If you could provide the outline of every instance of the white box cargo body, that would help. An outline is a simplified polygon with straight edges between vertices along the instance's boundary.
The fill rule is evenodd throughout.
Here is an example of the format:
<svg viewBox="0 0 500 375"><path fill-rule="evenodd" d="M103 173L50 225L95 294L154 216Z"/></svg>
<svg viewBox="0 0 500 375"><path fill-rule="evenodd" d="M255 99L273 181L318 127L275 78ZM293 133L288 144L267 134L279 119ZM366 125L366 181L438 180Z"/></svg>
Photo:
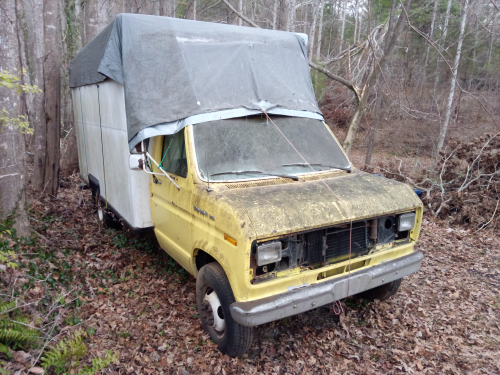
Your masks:
<svg viewBox="0 0 500 375"><path fill-rule="evenodd" d="M153 227L149 198L149 175L140 170L130 170L129 165L130 154L127 133L127 123L123 85L110 79L100 83L88 85L72 89L76 132L79 154L79 160L80 176L91 189L96 190L100 197L108 206L114 214L124 221L127 226L133 230Z"/></svg>

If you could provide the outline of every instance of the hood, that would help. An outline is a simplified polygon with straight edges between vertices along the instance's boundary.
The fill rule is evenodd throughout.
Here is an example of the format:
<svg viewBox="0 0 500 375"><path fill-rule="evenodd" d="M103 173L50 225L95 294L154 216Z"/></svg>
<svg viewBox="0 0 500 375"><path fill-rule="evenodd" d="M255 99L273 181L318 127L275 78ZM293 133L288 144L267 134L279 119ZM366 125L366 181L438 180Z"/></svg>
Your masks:
<svg viewBox="0 0 500 375"><path fill-rule="evenodd" d="M258 238L262 238L303 231L349 222L349 215L338 200L329 190L324 183L339 197L351 213L353 221L407 211L418 207L422 205L421 201L409 186L395 181L356 170L354 173L321 180L299 182L268 186L259 186L241 189L236 189L224 192L224 198L232 201L246 211L252 223Z"/></svg>

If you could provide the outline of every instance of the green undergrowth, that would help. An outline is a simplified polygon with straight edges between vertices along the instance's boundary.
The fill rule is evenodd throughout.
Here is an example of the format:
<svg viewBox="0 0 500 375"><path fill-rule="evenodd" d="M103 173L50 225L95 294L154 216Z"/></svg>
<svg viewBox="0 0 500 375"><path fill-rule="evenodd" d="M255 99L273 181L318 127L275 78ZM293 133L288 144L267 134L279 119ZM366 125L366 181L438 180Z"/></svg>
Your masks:
<svg viewBox="0 0 500 375"><path fill-rule="evenodd" d="M23 303L21 298L17 298L19 293L14 292L11 298L9 293L0 293L0 343L3 349L6 347L17 348L34 347L39 343L40 337L40 331L30 325L31 316L22 313L20 307ZM0 222L0 263L1 267L0 272L5 272L9 269L14 270L20 265L16 262L18 246L15 230L13 228L13 222L10 215ZM0 352L6 352L4 349Z"/></svg>
<svg viewBox="0 0 500 375"><path fill-rule="evenodd" d="M50 348L45 353L42 359L42 364L45 369L53 374L64 374L69 371L77 369L80 365L80 361L87 355L88 349L84 341L87 334L83 330L79 330L68 337L63 339L56 345ZM97 373L105 368L112 363L117 361L119 356L117 352L106 350L105 355L93 358L90 366L85 365L77 373L78 375L91 374Z"/></svg>
<svg viewBox="0 0 500 375"><path fill-rule="evenodd" d="M28 212L34 233L31 238L18 239L11 220L0 223L0 263L7 272L21 280L13 285L0 280L0 361L12 361L9 350L22 350L27 351L45 348L38 366L44 366L47 373L62 374L71 372L78 374L94 374L117 360L119 353L107 351L91 358L87 345L93 340L94 328L84 326L85 320L81 314L88 304L108 297L112 302L115 298L113 286L117 284L135 282L138 286L143 277L167 280L173 285L184 284L189 274L159 247L153 234L133 234L123 228L115 229L96 228L93 221L75 221L61 210L49 209L34 209ZM60 331L63 327L84 325L76 333L70 334ZM136 297L138 287L130 290L131 297ZM62 240L52 240L53 233Z"/></svg>

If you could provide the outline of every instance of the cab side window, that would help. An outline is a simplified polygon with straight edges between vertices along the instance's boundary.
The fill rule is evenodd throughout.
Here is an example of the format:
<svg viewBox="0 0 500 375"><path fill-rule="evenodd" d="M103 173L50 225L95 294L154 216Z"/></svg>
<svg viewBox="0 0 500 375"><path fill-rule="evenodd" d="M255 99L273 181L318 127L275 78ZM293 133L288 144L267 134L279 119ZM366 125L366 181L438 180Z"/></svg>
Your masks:
<svg viewBox="0 0 500 375"><path fill-rule="evenodd" d="M162 160L161 165L165 171L181 177L187 177L187 163L184 134L184 128L181 131L173 135L164 136L162 151Z"/></svg>

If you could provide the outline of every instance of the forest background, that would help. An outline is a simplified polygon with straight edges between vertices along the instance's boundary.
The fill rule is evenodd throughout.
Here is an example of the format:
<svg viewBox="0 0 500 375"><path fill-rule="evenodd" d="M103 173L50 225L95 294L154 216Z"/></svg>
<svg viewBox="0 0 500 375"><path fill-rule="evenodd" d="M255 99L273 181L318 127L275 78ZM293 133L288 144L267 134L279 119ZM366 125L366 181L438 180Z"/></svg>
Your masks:
<svg viewBox="0 0 500 375"><path fill-rule="evenodd" d="M68 67L69 61L119 13L140 13L305 33L309 39L308 53L315 92L326 121L342 144L356 167L408 183L421 192L428 220L440 220L446 225L459 224L467 231L495 230L498 226L500 194L500 3L495 0L137 0L0 0L0 217L3 221L0 231L6 242L0 250L1 264L8 264L2 257L15 246L12 237L21 238L34 234L48 249L57 245L40 226L43 216L38 217L33 210L42 209L53 214L60 191L75 185L78 164ZM54 338L54 331L39 329L46 343ZM52 299L52 309L61 308L61 301ZM102 241L116 244L115 237Z"/></svg>
<svg viewBox="0 0 500 375"><path fill-rule="evenodd" d="M258 0L252 1L204 0L105 0L66 0L54 1L32 0L7 0L0 5L1 28L0 63L1 69L17 76L19 86L37 86L44 92L3 88L0 107L12 117L24 116L35 132L21 131L6 120L1 136L3 141L0 184L2 189L0 210L3 218L19 206L17 228L23 234L27 233L27 220L23 212L26 181L26 160L33 160L35 167L30 181L36 192L57 195L60 170L68 175L77 169L76 141L68 71L68 61L119 13L126 12L176 17L306 33L309 38L309 54L315 91L328 124L333 128L349 154L353 146L367 155L358 167L370 166L375 146L397 155L434 157L436 161L451 138L468 142L475 136L498 132L500 69L500 12L494 0L416 0L412 1L378 0L327 1L323 0Z"/></svg>
<svg viewBox="0 0 500 375"><path fill-rule="evenodd" d="M469 142L475 137L498 133L500 70L500 10L495 0L406 0L362 0L340 1L314 0L84 0L3 0L0 5L0 68L18 78L15 89L1 87L0 108L8 113L0 119L4 124L0 135L4 147L0 149L0 216L4 217L14 211L18 214L17 230L24 235L28 233L27 217L23 212L27 180L39 194L57 194L60 172L67 175L75 172L78 167L68 67L70 59L118 14L123 12L149 14L298 32L308 34L311 72L318 101L327 121L348 152L355 148L354 160L359 168L371 166L374 149L398 156L433 158L435 168L441 159L440 152L450 151L450 140ZM7 119L22 117L34 131L24 130ZM422 179L422 188L443 192L442 187ZM28 180L26 162L35 166ZM480 173L489 175L498 171L496 167ZM30 91L36 85L42 92Z"/></svg>

